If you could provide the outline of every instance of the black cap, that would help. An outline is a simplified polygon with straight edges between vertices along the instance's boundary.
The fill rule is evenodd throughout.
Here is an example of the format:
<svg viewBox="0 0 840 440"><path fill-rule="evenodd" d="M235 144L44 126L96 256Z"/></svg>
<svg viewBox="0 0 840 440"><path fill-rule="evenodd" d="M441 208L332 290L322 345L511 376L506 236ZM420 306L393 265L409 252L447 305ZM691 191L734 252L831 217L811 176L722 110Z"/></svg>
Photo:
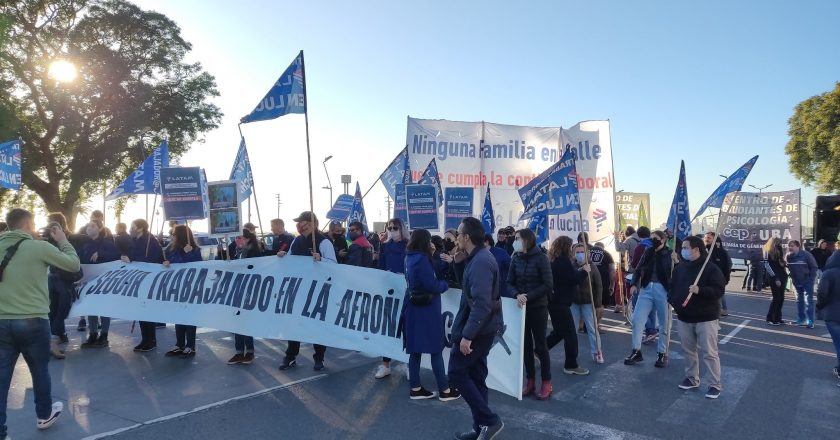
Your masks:
<svg viewBox="0 0 840 440"><path fill-rule="evenodd" d="M314 223L317 223L317 217L310 211L304 211L296 218L292 220L296 222L296 223L299 222L306 221Z"/></svg>
<svg viewBox="0 0 840 440"><path fill-rule="evenodd" d="M246 223L243 226L244 229L253 230L257 229L259 228L252 223L250 222Z"/></svg>

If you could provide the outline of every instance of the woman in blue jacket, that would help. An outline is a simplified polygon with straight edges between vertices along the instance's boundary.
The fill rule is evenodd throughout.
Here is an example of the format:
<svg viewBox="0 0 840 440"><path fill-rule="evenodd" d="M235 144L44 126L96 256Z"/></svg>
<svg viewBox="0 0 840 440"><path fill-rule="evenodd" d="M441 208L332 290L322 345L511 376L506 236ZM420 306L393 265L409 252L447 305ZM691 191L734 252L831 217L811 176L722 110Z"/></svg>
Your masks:
<svg viewBox="0 0 840 440"><path fill-rule="evenodd" d="M129 234L131 240L131 244L126 255L122 255L122 261L127 262L142 262L156 264L160 264L164 261L163 251L158 241L150 234L148 223L143 219L137 219L132 222ZM139 344L133 348L135 352L147 352L156 348L156 323L144 321L139 322L141 336L141 340Z"/></svg>
<svg viewBox="0 0 840 440"><path fill-rule="evenodd" d="M174 264L188 263L202 261L201 252L189 227L185 225L176 225L171 235L172 240L165 250L165 259L162 264L167 268ZM168 357L179 357L183 359L195 357L196 331L196 326L190 325L175 324L176 339L176 347L165 354Z"/></svg>
<svg viewBox="0 0 840 440"><path fill-rule="evenodd" d="M404 314L405 320L405 328L404 335L406 352L410 354L409 363L410 398L413 400L434 398L435 394L422 387L420 380L420 365L422 353L430 354L432 368L436 378L441 402L460 398L459 392L449 387L442 354L445 343L444 324L441 312L441 294L448 290L447 282L436 278L432 263L433 249L430 233L422 228L414 231L406 249L405 266L408 292L427 293L432 294L431 304L425 305L415 305L406 297Z"/></svg>
<svg viewBox="0 0 840 440"><path fill-rule="evenodd" d="M401 274L405 273L405 259L406 247L409 238L409 234L405 225L401 219L397 218L393 218L387 222L387 239L382 245L379 258L379 269L395 273ZM391 375L390 358L383 357L382 363L377 369L375 373L375 379L381 379Z"/></svg>
<svg viewBox="0 0 840 440"><path fill-rule="evenodd" d="M85 227L86 234L91 240L84 245L80 257L81 264L99 264L119 260L120 254L112 238L107 236L107 231L102 221L98 219L92 219ZM81 344L81 348L100 348L108 346L108 333L111 321L110 317L88 316L89 334L88 338L85 342Z"/></svg>

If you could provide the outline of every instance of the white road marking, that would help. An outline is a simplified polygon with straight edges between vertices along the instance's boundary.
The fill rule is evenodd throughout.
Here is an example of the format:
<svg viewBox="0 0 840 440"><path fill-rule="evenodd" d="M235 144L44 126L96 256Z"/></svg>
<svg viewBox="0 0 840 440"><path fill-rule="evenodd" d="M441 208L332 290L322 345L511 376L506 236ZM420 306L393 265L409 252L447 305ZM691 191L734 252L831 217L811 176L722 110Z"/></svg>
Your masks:
<svg viewBox="0 0 840 440"><path fill-rule="evenodd" d="M702 414L703 424L715 431L721 430L736 408L738 403L754 380L757 374L757 370L750 370L723 366L721 379L722 391L721 397L715 401L705 398L706 389L702 387L698 390L684 391L682 396L663 412L657 420L659 422L682 426L687 426L700 414ZM707 372L701 365L701 376ZM675 385L675 392L680 392Z"/></svg>
<svg viewBox="0 0 840 440"><path fill-rule="evenodd" d="M726 336L718 343L721 345L728 343L732 338L751 322L751 320L745 320L734 329Z"/></svg>

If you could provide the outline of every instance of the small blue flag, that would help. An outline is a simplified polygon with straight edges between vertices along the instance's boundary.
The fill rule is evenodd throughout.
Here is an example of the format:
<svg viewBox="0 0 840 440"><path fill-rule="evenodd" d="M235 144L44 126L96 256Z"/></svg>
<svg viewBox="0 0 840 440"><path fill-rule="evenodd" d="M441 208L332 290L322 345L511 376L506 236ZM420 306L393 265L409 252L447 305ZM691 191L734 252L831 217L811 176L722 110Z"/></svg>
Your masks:
<svg viewBox="0 0 840 440"><path fill-rule="evenodd" d="M349 215L347 219L348 224L352 222L357 221L361 222L364 228L364 233L367 234L368 232L367 220L365 210L363 204L362 194L361 193L359 184L357 181L357 186L354 198L352 207Z"/></svg>
<svg viewBox="0 0 840 440"><path fill-rule="evenodd" d="M243 201L252 195L253 180L253 176L249 158L244 138L244 136L241 140L239 148L230 175L229 179L237 181L237 186L239 193L239 200Z"/></svg>
<svg viewBox="0 0 840 440"><path fill-rule="evenodd" d="M492 204L491 196L491 192L489 182L488 185L483 208L481 218L486 234L494 234L495 230L495 219L494 212Z"/></svg>
<svg viewBox="0 0 840 440"><path fill-rule="evenodd" d="M407 145L388 166L383 172L380 177L382 183L391 198L395 200L396 188L396 184L401 183L410 183L410 170Z"/></svg>
<svg viewBox="0 0 840 440"><path fill-rule="evenodd" d="M531 217L527 227L532 230L535 234L537 239L537 245L545 242L549 240L548 231L548 224L547 220L548 218L546 214L538 214Z"/></svg>
<svg viewBox="0 0 840 440"><path fill-rule="evenodd" d="M439 175L435 159L433 158L430 162L417 184L426 184L433 185L436 187L438 199L438 207L442 205L443 201L443 194L439 178Z"/></svg>
<svg viewBox="0 0 840 440"><path fill-rule="evenodd" d="M725 197L727 193L740 191L746 179L751 171L759 156L756 155L743 165L725 180L709 197L702 205L692 220L698 217L708 208L712 207L717 208L721 208Z"/></svg>
<svg viewBox="0 0 840 440"><path fill-rule="evenodd" d="M305 85L303 51L300 53L250 114L241 118L241 124L272 119L291 113L306 113Z"/></svg>
<svg viewBox="0 0 840 440"><path fill-rule="evenodd" d="M681 241L692 234L691 227L691 221L689 211L689 204L687 194L687 188L684 161L681 161L681 165L679 177L668 218L666 228L672 230L677 240Z"/></svg>
<svg viewBox="0 0 840 440"><path fill-rule="evenodd" d="M169 168L168 142L165 139L138 167L135 171L134 171L106 197L106 200L114 200L126 195L143 194L161 194L160 172L162 168Z"/></svg>
<svg viewBox="0 0 840 440"><path fill-rule="evenodd" d="M522 199L525 209L519 220L527 219L540 214L548 215L563 214L573 211L580 211L580 202L578 189L575 159L571 149L567 148L560 160L539 176L537 182L528 189Z"/></svg>
<svg viewBox="0 0 840 440"><path fill-rule="evenodd" d="M0 144L0 187L15 190L20 190L22 176L21 165L21 149L22 141L19 139Z"/></svg>

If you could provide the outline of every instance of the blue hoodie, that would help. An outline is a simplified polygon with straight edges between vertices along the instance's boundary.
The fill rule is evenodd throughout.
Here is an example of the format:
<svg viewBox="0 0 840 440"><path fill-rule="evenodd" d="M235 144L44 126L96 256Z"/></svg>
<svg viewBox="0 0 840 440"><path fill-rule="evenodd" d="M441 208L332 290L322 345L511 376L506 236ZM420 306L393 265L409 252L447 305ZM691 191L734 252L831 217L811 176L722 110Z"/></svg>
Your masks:
<svg viewBox="0 0 840 440"><path fill-rule="evenodd" d="M788 254L787 259L787 263L790 275L794 286L801 287L807 282L814 283L816 279L818 268L816 261L811 253L800 249L798 252Z"/></svg>

